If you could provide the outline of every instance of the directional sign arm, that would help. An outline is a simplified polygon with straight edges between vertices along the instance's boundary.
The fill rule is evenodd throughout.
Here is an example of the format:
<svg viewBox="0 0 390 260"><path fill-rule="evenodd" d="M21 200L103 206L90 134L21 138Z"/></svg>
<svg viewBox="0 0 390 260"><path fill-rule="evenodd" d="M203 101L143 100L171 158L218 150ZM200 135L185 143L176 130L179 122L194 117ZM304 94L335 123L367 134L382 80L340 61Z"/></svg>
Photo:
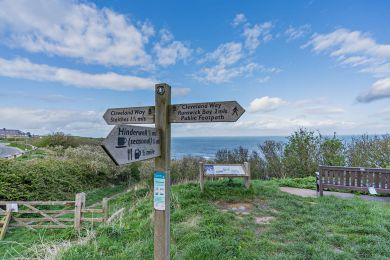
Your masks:
<svg viewBox="0 0 390 260"><path fill-rule="evenodd" d="M117 108L111 108L106 111L103 116L104 119L108 125L131 124L153 124L155 120L155 106L146 106L144 107L139 107Z"/></svg>
<svg viewBox="0 0 390 260"><path fill-rule="evenodd" d="M238 120L245 111L243 107L235 101L224 101L222 102L210 102L200 103L178 104L170 106L170 117L169 119L171 123L191 123L214 122L234 122Z"/></svg>
<svg viewBox="0 0 390 260"><path fill-rule="evenodd" d="M160 156L160 137L159 133L155 128L134 126L130 125L116 125L103 142L102 146L105 151L116 164L121 165L153 158Z"/></svg>

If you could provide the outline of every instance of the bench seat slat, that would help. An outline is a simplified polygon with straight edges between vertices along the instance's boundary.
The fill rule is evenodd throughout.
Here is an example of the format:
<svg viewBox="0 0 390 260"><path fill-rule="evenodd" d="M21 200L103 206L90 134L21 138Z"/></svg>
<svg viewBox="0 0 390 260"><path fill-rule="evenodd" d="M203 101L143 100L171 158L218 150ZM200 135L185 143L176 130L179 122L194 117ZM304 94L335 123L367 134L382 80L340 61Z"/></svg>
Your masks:
<svg viewBox="0 0 390 260"><path fill-rule="evenodd" d="M361 191L368 192L368 187L374 187L378 193L386 193L390 194L390 169L363 168L355 167L345 167L319 166L320 178L320 187L324 188L343 189ZM322 194L322 190L320 193Z"/></svg>

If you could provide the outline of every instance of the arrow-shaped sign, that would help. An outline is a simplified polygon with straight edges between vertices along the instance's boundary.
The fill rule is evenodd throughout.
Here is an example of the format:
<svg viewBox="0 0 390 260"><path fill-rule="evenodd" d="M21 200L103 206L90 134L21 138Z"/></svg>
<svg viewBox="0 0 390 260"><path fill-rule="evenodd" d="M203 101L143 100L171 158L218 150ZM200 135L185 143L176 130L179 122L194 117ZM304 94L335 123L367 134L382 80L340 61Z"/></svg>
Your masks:
<svg viewBox="0 0 390 260"><path fill-rule="evenodd" d="M172 105L170 108L169 121L172 123L191 123L214 122L234 122L238 120L245 111L236 101L225 101L221 102L214 102L198 103L182 104Z"/></svg>
<svg viewBox="0 0 390 260"><path fill-rule="evenodd" d="M155 111L155 106L148 106L146 107L140 107L118 108L112 108L107 110L103 116L104 119L108 125L129 124L150 124L154 123Z"/></svg>
<svg viewBox="0 0 390 260"><path fill-rule="evenodd" d="M145 160L160 156L160 140L158 131L154 128L128 125L116 125L113 129L102 143L102 147L117 165L127 164L133 162Z"/></svg>
<svg viewBox="0 0 390 260"><path fill-rule="evenodd" d="M245 111L236 101L224 101L222 102L215 102L193 103L171 105L169 108L169 123L190 123L213 122L234 122L238 120ZM150 124L154 123L155 110L155 106L150 106L146 107L113 108L106 111L103 117L108 125L129 124Z"/></svg>

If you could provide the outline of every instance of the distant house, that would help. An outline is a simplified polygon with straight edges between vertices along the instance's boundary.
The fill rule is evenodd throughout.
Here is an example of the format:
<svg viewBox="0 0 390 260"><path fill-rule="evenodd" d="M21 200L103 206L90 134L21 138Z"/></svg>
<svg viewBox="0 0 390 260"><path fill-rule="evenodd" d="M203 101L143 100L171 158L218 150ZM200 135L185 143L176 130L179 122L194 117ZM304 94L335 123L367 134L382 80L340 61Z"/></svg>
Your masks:
<svg viewBox="0 0 390 260"><path fill-rule="evenodd" d="M2 128L1 130L0 128L0 138L4 138L19 137L29 137L32 135L29 132L25 133L19 130L11 129Z"/></svg>

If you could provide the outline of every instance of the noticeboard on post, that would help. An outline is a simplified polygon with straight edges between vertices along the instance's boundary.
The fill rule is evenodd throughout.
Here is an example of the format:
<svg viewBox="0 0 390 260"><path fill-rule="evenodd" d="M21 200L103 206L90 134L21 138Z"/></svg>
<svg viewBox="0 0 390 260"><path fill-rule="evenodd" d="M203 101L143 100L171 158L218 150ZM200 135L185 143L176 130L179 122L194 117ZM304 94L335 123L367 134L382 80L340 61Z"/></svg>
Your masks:
<svg viewBox="0 0 390 260"><path fill-rule="evenodd" d="M246 175L246 173L243 167L243 165L217 165L205 164L204 167L204 174L207 175L238 175L238 176L242 175Z"/></svg>

